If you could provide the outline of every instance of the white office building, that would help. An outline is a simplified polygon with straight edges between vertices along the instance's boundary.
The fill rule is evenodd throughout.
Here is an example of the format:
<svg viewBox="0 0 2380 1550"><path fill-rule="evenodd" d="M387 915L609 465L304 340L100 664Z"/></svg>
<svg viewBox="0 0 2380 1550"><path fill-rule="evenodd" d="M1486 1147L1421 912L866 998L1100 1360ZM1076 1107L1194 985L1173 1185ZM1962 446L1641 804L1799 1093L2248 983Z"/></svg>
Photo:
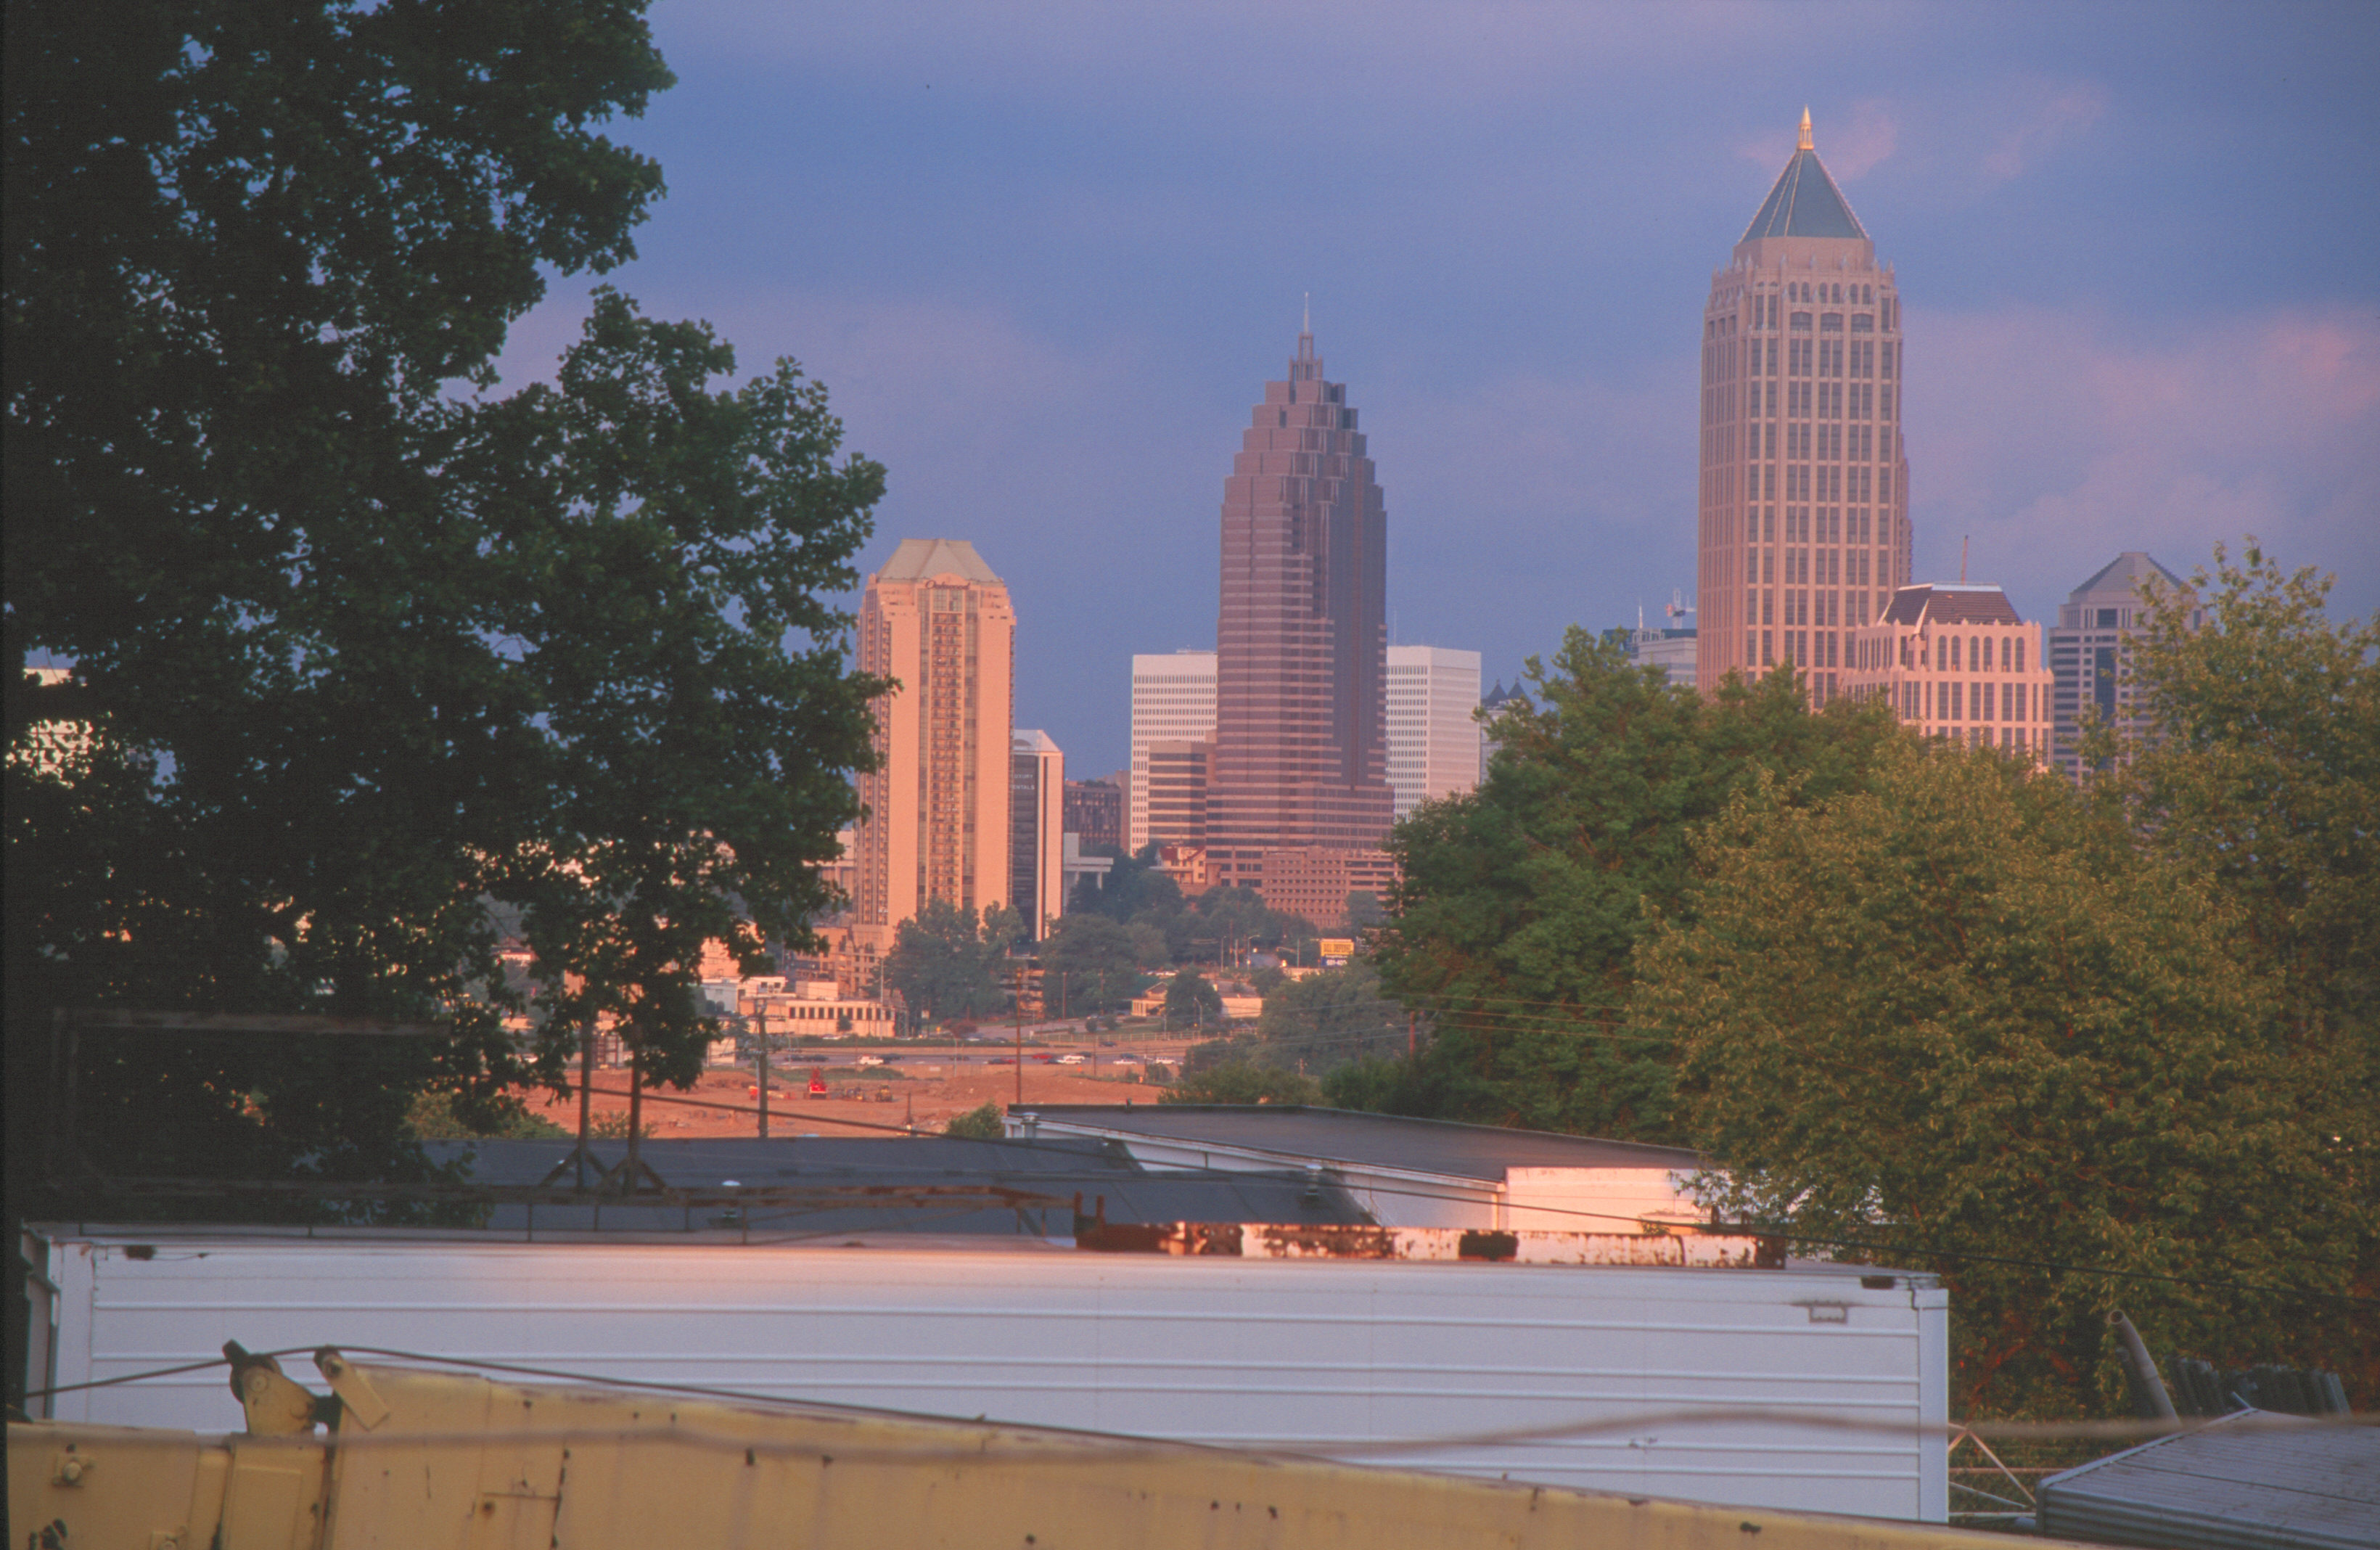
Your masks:
<svg viewBox="0 0 2380 1550"><path fill-rule="evenodd" d="M1473 715L1481 703L1481 656L1476 652L1429 647L1390 645L1387 649L1387 777L1394 795L1394 813L1402 819L1422 802L1470 792L1477 785L1483 760L1481 731Z"/></svg>
<svg viewBox="0 0 2380 1550"><path fill-rule="evenodd" d="M1149 748L1154 742L1212 743L1217 721L1217 653L1212 650L1185 649L1168 654L1136 654L1132 658L1130 789L1126 793L1125 844L1134 854L1149 842Z"/></svg>

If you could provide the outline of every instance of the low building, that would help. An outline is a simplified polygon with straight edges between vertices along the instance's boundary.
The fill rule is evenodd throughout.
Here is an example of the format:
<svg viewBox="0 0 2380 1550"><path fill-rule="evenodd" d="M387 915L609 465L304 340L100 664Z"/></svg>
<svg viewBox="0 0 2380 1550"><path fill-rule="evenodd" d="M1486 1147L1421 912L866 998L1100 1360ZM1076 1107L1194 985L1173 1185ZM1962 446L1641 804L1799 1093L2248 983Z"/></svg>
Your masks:
<svg viewBox="0 0 2380 1550"><path fill-rule="evenodd" d="M891 1036L897 1029L892 1009L879 1000L845 995L838 980L801 982L772 992L763 991L744 997L744 1014L751 1032L766 1035L803 1038L877 1037Z"/></svg>
<svg viewBox="0 0 2380 1550"><path fill-rule="evenodd" d="M2054 681L2042 649L2040 626L2022 620L1999 587L1921 584L1896 589L1876 623L1847 632L1840 694L1886 701L1901 721L1925 735L2007 749L2038 762L2048 758Z"/></svg>
<svg viewBox="0 0 2380 1550"><path fill-rule="evenodd" d="M1316 846L1265 851L1257 888L1268 908L1301 917L1320 929L1338 929L1348 924L1350 896L1365 892L1385 903L1398 878L1394 861L1384 851L1345 850Z"/></svg>
<svg viewBox="0 0 2380 1550"><path fill-rule="evenodd" d="M1006 1125L1012 1138L1088 1138L1116 1146L1144 1168L1274 1171L1291 1168L1343 1189L1381 1226L1605 1232L1683 1230L1709 1219L1690 1187L1706 1161L1690 1150L1503 1128L1297 1106L1026 1105L1011 1108Z"/></svg>

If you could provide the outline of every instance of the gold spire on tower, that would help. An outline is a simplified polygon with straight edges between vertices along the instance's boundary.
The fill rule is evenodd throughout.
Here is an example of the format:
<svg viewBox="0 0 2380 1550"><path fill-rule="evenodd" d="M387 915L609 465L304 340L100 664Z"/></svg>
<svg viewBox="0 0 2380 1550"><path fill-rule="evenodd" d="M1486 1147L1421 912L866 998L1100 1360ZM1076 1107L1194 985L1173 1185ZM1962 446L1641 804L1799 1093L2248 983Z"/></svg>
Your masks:
<svg viewBox="0 0 2380 1550"><path fill-rule="evenodd" d="M1814 147L1810 112L1805 104L1800 122L1798 150L1805 151L1812 151Z"/></svg>

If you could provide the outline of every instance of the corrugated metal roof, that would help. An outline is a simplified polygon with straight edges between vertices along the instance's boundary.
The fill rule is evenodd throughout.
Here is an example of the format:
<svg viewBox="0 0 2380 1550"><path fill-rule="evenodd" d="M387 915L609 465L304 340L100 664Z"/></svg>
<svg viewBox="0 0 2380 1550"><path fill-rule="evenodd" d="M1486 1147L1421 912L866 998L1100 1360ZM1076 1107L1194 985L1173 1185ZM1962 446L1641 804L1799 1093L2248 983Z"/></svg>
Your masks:
<svg viewBox="0 0 2380 1550"><path fill-rule="evenodd" d="M2259 1411L2248 1411L2092 1462L2045 1480L2038 1490L2041 1529L2046 1534L2181 1550L2348 1550L2380 1546L2380 1428L2320 1424Z"/></svg>
<svg viewBox="0 0 2380 1550"><path fill-rule="evenodd" d="M1024 1105L1014 1109L1017 1115L1037 1114L1050 1120L1177 1142L1202 1142L1320 1161L1376 1165L1500 1181L1511 1168L1642 1168L1693 1171L1705 1167L1705 1158L1692 1150L1507 1128L1300 1106L1102 1105Z"/></svg>
<svg viewBox="0 0 2380 1550"><path fill-rule="evenodd" d="M1101 1209L1112 1224L1272 1221L1321 1225L1362 1225L1373 1219L1342 1189L1295 1171L1146 1171L1119 1149L1096 1141L1050 1138L1029 1143L923 1136L877 1139L824 1138L648 1140L639 1147L639 1157L674 1189L713 1190L731 1181L747 1187L997 1186L1052 1196L1067 1205L1012 1207L976 1200L928 1205L788 1205L756 1203L730 1223L720 1212L611 1198L598 1205L498 1204L485 1225L494 1231L698 1231L729 1226L758 1231L841 1234L858 1232L1068 1235L1074 1231L1071 1198L1080 1193L1086 1214ZM536 1185L570 1153L568 1141L439 1143L427 1148L441 1162L471 1154L470 1181L492 1185ZM607 1167L625 1156L625 1140L589 1144Z"/></svg>

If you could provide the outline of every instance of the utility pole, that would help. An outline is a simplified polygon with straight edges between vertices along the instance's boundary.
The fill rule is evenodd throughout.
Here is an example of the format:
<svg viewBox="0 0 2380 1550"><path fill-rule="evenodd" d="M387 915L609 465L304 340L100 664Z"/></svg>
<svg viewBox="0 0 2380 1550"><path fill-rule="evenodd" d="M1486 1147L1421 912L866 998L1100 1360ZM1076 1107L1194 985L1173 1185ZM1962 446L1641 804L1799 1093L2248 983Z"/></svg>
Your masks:
<svg viewBox="0 0 2380 1550"><path fill-rule="evenodd" d="M767 1038L764 1015L761 1019L761 1029L756 1035L756 1066L759 1086L758 1109L758 1138L763 1140L769 1139L769 1103L771 1078L768 1060Z"/></svg>
<svg viewBox="0 0 2380 1550"><path fill-rule="evenodd" d="M1016 988L1011 997L1015 1030L1015 1084L1016 1103L1019 1108L1023 1104L1022 1006L1023 971L1019 969Z"/></svg>

